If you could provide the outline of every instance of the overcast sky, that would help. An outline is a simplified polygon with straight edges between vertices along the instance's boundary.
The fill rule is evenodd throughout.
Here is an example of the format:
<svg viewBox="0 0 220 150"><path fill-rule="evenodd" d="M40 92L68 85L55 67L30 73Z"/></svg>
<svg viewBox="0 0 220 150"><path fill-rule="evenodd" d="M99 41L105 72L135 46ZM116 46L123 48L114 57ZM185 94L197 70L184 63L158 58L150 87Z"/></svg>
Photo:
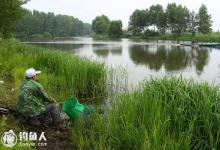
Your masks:
<svg viewBox="0 0 220 150"><path fill-rule="evenodd" d="M169 0L32 0L23 7L33 10L37 10L47 12L54 12L55 14L59 14L70 15L80 19L84 22L91 23L94 18L99 15L103 14L108 16L110 20L117 20L119 19L123 21L123 28L128 26L129 17L135 9L145 9L154 4L161 4L165 8L168 3L175 2L178 4L181 4L188 7L191 10L198 11L199 7L204 3L208 8L209 13L212 15L213 25L213 29L217 31L220 27L220 1L216 0L175 0L177 1Z"/></svg>

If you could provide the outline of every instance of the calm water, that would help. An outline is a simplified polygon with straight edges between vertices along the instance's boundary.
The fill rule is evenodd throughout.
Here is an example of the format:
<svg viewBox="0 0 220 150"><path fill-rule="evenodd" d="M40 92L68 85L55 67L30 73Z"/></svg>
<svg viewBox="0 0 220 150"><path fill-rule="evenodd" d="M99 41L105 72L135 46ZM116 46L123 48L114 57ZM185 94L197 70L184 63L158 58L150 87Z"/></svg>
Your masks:
<svg viewBox="0 0 220 150"><path fill-rule="evenodd" d="M90 38L78 38L55 40L57 41L42 43L44 42L37 43L33 43L45 47L54 47L58 49L68 51L75 54L81 56L85 56L97 60L104 62L108 65L115 67L120 66L126 67L128 72L128 81L134 85L136 85L140 82L146 78L155 77L160 77L166 75L173 75L178 76L182 75L183 77L188 79L192 78L198 81L207 81L210 83L220 84L220 49L210 48L195 48L179 46L176 42L165 42L145 41L141 40L137 41L127 39L123 39L116 41L97 41Z"/></svg>

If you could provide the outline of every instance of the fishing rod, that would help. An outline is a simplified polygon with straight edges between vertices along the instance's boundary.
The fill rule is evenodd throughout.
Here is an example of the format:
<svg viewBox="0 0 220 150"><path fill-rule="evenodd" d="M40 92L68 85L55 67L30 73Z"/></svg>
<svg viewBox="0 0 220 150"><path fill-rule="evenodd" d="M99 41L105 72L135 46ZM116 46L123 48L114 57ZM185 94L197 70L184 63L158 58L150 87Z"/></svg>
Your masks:
<svg viewBox="0 0 220 150"><path fill-rule="evenodd" d="M17 113L17 110L10 108L8 108L0 106L0 114L6 115L5 114L13 113L13 115L16 111ZM80 102L81 100L83 103L87 103L91 101L96 98L106 98L106 96L100 96L96 97L93 97L80 99L79 97Z"/></svg>
<svg viewBox="0 0 220 150"><path fill-rule="evenodd" d="M96 98L106 98L106 96L100 96L98 97L94 97L81 99L79 97L79 100L86 103Z"/></svg>

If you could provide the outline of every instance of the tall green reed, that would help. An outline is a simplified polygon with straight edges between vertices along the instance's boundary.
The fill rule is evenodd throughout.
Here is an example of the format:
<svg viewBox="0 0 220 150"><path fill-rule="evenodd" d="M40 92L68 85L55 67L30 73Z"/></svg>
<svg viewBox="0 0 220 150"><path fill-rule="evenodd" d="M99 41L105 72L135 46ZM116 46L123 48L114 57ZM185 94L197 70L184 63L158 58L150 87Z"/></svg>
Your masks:
<svg viewBox="0 0 220 150"><path fill-rule="evenodd" d="M79 125L75 126L72 133L78 136L75 136L82 139L87 139L79 146L77 142L75 145L80 149L94 149L98 147L100 149L156 149L154 150L161 149L181 149L220 149L220 108L220 89L217 87L213 87L205 83L199 84L192 81L188 81L178 78L166 77L162 79L152 79L144 82L139 89L133 92L129 92L122 95L116 99L107 113L107 116L94 114L92 121L80 121Z"/></svg>

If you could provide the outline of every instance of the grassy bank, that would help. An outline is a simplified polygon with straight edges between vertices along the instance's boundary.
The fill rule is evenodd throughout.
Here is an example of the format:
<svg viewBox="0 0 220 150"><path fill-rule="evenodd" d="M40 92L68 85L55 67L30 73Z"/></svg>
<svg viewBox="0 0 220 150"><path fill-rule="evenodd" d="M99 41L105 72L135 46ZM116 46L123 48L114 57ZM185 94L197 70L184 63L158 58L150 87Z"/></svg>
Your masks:
<svg viewBox="0 0 220 150"><path fill-rule="evenodd" d="M62 103L66 99L70 97L76 97L80 100L87 98L92 98L92 102L97 103L103 102L109 92L107 86L107 80L106 68L104 64L89 60L86 58L77 57L70 53L58 51L53 49L47 49L20 43L16 40L0 40L0 80L4 80L4 85L0 84L0 106L7 107L5 106L15 108L18 98L18 94L21 82L24 80L24 74L26 69L32 67L42 71L42 74L38 76L41 83L49 95L54 97L57 101ZM13 129L17 134L22 131L39 131L42 129L36 129L29 126L26 122L22 122L22 118L16 118L12 115L4 116L0 115L0 130L1 128L0 136L5 131ZM49 149L53 148L55 149L59 149L63 148L70 149L71 145L70 136L66 133L55 132L50 130L45 132ZM35 149L37 148L28 146L22 147L17 144L13 149ZM0 143L0 149L7 149L1 142ZM113 80L117 80L112 77L112 82L109 82L108 84L113 84Z"/></svg>
<svg viewBox="0 0 220 150"><path fill-rule="evenodd" d="M204 34L198 33L194 36L193 37L191 33L184 33L186 34L182 34L178 36L176 35L171 34L152 36L148 35L150 36L145 35L135 36L130 36L127 38L140 39L157 40L165 40L182 41L194 41L192 40L199 42L220 42L220 33L216 33Z"/></svg>
<svg viewBox="0 0 220 150"><path fill-rule="evenodd" d="M164 78L163 79L151 80L145 82L141 87L141 88L131 93L125 94L116 99L108 113L104 115L95 115L89 120L79 120L75 123L73 133L73 143L79 149L116 149L120 150L123 149L131 150L136 149L140 150L153 149L181 150L198 149L220 149L220 89L217 87L210 87L207 83L198 84L191 81L186 81L182 79Z"/></svg>
<svg viewBox="0 0 220 150"><path fill-rule="evenodd" d="M23 44L15 40L0 41L0 78L5 81L4 87L3 85L0 90L1 94L1 100L7 101L8 104L15 104L17 101L17 97L19 89L21 83L24 78L24 73L27 68L33 67L37 69L42 70L43 73L39 76L39 79L42 84L47 92L61 102L62 101L69 97L87 98L96 97L96 101L103 99L106 93L106 72L104 64L96 62L92 62L85 58L80 58L73 55L72 54L54 50L53 49L49 50L34 46Z"/></svg>

